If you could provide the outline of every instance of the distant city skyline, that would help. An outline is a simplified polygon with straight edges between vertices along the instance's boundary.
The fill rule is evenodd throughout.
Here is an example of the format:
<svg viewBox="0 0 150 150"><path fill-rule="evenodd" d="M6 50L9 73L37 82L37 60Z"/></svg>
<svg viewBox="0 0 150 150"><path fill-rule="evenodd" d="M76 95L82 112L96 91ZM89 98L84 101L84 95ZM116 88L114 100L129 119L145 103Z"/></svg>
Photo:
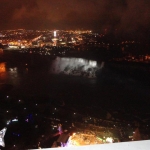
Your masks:
<svg viewBox="0 0 150 150"><path fill-rule="evenodd" d="M128 34L131 36L140 36L140 38L145 38L149 37L150 32L149 28L150 24L150 10L149 8L150 4L150 0L93 0L70 0L72 1L64 0L54 0L56 1L48 0L34 0L30 1L26 0L22 1L18 0L11 1L7 0L0 0L1 5L0 9L1 14L0 17L1 24L0 25L0 30L9 29L25 28L26 29L89 29L102 30L108 32L114 32L120 35Z"/></svg>

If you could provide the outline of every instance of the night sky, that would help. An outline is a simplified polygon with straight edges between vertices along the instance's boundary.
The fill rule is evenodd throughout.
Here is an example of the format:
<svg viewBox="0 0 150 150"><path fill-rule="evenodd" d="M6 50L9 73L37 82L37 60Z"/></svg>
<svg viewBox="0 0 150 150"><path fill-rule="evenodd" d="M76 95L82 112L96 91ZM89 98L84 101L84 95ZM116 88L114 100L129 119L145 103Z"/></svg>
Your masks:
<svg viewBox="0 0 150 150"><path fill-rule="evenodd" d="M0 0L0 30L7 29L15 29L19 28L32 29L99 29L115 30L118 32L146 33L149 32L150 20L150 0Z"/></svg>

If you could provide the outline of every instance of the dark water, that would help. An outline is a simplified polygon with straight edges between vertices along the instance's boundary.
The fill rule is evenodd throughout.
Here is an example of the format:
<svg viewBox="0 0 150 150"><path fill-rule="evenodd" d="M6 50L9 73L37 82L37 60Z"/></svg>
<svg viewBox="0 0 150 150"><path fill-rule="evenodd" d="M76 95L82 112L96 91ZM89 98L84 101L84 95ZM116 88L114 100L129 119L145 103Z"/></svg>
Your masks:
<svg viewBox="0 0 150 150"><path fill-rule="evenodd" d="M65 103L76 107L96 106L97 108L112 109L117 110L121 109L126 111L131 110L137 109L146 110L149 103L150 94L149 87L142 84L136 80L128 77L122 76L113 72L106 63L102 62L98 62L94 60L88 60L80 58L63 58L57 57L52 59L48 58L45 58L41 60L35 59L27 59L23 61L19 60L16 61L15 59L10 61L0 63L0 84L8 84L13 87L8 93L9 95L18 97L47 97L56 102L65 101ZM76 74L62 73L63 70L67 71L70 69L75 69L79 71L88 71L89 69L98 70L98 77L81 76L80 74Z"/></svg>

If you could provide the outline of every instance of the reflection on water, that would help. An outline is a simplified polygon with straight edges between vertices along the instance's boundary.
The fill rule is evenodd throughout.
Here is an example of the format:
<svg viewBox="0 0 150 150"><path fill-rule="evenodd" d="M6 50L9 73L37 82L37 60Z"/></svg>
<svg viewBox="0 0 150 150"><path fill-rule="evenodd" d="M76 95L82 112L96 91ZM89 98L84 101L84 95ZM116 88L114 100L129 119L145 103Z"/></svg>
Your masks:
<svg viewBox="0 0 150 150"><path fill-rule="evenodd" d="M18 75L18 71L17 67L13 67L15 68L9 68L9 73L11 77L17 77Z"/></svg>
<svg viewBox="0 0 150 150"><path fill-rule="evenodd" d="M12 68L7 68L9 69L9 73L10 79L12 82L11 83L18 85L20 81L18 75L18 68L16 67L10 67Z"/></svg>
<svg viewBox="0 0 150 150"><path fill-rule="evenodd" d="M3 63L0 63L0 83L12 84L17 85L19 83L18 72L18 68L16 67L8 67L6 63L5 62L1 62Z"/></svg>
<svg viewBox="0 0 150 150"><path fill-rule="evenodd" d="M95 76L96 71L102 68L103 66L104 68L104 63L98 64L97 61L84 59L82 58L62 58L58 57L53 61L52 65L51 70L52 73L57 74L62 73L70 75L80 75L90 77L95 77L96 75Z"/></svg>

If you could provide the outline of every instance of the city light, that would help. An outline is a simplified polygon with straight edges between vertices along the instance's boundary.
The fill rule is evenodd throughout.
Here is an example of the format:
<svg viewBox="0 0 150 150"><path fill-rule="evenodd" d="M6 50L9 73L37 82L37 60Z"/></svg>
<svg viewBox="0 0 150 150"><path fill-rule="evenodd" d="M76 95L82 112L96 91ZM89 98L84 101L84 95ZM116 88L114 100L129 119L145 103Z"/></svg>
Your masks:
<svg viewBox="0 0 150 150"><path fill-rule="evenodd" d="M106 142L111 143L113 143L113 139L109 137L107 139L106 137Z"/></svg>
<svg viewBox="0 0 150 150"><path fill-rule="evenodd" d="M58 36L56 35L56 31L54 31L54 37Z"/></svg>
<svg viewBox="0 0 150 150"><path fill-rule="evenodd" d="M13 119L12 122L18 122L18 119Z"/></svg>

